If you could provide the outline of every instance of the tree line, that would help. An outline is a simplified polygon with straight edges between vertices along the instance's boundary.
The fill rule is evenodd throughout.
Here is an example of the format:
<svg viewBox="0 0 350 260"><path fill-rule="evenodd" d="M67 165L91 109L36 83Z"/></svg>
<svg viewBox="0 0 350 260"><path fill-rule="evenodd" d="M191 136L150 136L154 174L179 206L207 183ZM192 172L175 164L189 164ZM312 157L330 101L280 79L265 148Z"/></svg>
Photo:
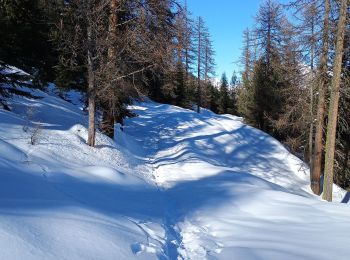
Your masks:
<svg viewBox="0 0 350 260"><path fill-rule="evenodd" d="M187 8L187 4L176 0L53 0L0 0L0 99L3 107L7 107L5 97L13 92L13 88L8 88L9 83L13 86L25 83L17 74L1 73L7 69L9 65L17 67L29 73L32 83L28 86L45 88L48 82L54 82L60 90L76 89L82 92L86 98L86 106L89 117L88 145L95 146L96 127L109 136L113 138L115 121L122 124L124 118L133 114L126 108L133 99L139 99L147 96L156 101L193 109L199 112L201 107L211 109L216 112L227 113L230 109L230 87L225 76L221 90L214 86L212 80L215 76L215 54L210 33L202 17L193 18ZM101 120L97 115L99 111L102 115Z"/></svg>
<svg viewBox="0 0 350 260"><path fill-rule="evenodd" d="M269 133L285 144L293 152L309 163L311 171L310 177L312 190L316 194L323 192L325 199L331 200L333 181L343 187L350 187L350 87L349 83L350 51L349 0L293 0L283 5L274 0L265 0L258 11L254 27L246 30L243 36L242 71L239 78L234 72L230 82L223 73L219 87L213 80L215 76L215 52L210 33L202 17L193 17L188 10L186 2L170 0L0 0L0 105L6 109L11 109L6 103L6 97L14 93L19 94L18 83L32 87L45 88L48 82L54 82L61 90L76 89L84 94L89 121L88 145L94 146L96 128L113 138L115 122L122 123L125 116L133 116L127 107L132 101L147 96L156 101L192 109L200 112L201 106L217 113L241 114L248 123ZM29 75L8 72L10 64L26 71Z"/></svg>
<svg viewBox="0 0 350 260"><path fill-rule="evenodd" d="M333 181L344 188L350 188L350 97L349 72L350 67L349 44L350 35L349 16L349 0L294 0L284 5L272 0L266 0L261 6L257 15L255 27L246 29L243 36L244 45L241 62L244 68L241 74L242 82L238 89L237 100L238 112L243 115L247 122L269 133L284 143L296 154L300 155L310 166L311 188L315 194L320 195L323 190L323 199L331 201Z"/></svg>

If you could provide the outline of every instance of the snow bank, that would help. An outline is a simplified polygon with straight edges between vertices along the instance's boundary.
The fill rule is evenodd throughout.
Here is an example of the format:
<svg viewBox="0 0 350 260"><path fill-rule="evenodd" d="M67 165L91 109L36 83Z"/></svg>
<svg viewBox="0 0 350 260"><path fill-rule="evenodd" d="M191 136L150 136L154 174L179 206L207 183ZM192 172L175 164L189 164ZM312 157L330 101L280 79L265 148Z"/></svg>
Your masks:
<svg viewBox="0 0 350 260"><path fill-rule="evenodd" d="M23 89L40 98L34 99L16 96L7 101L13 112L0 110L0 259L234 259L347 259L350 252L348 234L350 227L350 208L345 204L323 202L309 191L309 170L299 159L292 155L278 142L265 133L243 124L241 118L227 115L219 116L205 110L200 114L177 107L150 102L136 103L130 107L139 116L125 120L124 132L117 128L115 141L97 132L96 149L86 145L87 129L87 119L79 93L73 91L65 96L71 103L58 97L62 95L51 86L48 93L37 90ZM30 132L38 123L42 128L36 145L30 145Z"/></svg>

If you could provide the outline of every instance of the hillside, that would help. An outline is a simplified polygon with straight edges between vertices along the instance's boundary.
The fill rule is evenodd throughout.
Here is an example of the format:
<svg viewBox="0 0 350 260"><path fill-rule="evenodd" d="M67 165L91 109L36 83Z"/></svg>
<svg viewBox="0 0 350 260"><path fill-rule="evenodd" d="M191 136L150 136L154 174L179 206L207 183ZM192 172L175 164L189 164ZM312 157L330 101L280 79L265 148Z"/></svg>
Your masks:
<svg viewBox="0 0 350 260"><path fill-rule="evenodd" d="M87 134L87 117L77 93L71 92L66 95L69 102L58 97L53 87L49 93L22 88L34 97L14 96L9 103L13 111L0 110L0 259L278 259L337 259L349 259L348 230L350 230L350 207L346 204L324 202L310 192L308 168L303 162L291 154L277 141L265 133L244 124L240 118L227 115L216 115L206 110L199 114L189 110L148 101L137 103L130 107L138 116L126 120L124 131L118 130L115 137L116 142L98 133L96 149L85 145ZM344 194L338 189L335 197L339 202ZM29 144L33 135L35 145Z"/></svg>

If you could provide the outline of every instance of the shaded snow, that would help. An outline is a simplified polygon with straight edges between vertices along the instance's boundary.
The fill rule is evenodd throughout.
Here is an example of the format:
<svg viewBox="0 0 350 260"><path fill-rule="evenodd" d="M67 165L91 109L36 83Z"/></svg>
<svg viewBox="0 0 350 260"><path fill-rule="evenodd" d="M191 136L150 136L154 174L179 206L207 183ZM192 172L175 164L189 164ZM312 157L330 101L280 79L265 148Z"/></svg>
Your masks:
<svg viewBox="0 0 350 260"><path fill-rule="evenodd" d="M277 141L268 135L244 124L240 118L227 115L218 116L205 109L200 114L177 107L150 102L136 103L131 107L138 116L127 120L123 132L118 129L116 133L117 142L97 133L97 148L90 148L85 143L87 135L87 118L82 110L81 97L72 91L66 95L72 104L58 98L55 89L51 85L50 94L36 90L30 90L38 99L15 97L8 102L13 112L0 110L0 259L277 259L347 259L350 252L348 234L350 227L350 210L347 204L327 203L312 195L309 188L309 173L306 165L290 153ZM37 145L29 145L32 129L39 126L40 130ZM345 194L339 190L338 201Z"/></svg>

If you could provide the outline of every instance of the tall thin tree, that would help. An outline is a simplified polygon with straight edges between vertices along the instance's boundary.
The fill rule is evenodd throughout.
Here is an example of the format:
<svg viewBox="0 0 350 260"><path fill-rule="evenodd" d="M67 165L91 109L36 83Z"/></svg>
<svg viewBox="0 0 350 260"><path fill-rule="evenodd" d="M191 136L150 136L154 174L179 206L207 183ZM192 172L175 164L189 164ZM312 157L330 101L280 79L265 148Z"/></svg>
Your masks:
<svg viewBox="0 0 350 260"><path fill-rule="evenodd" d="M341 74L342 68L342 62L344 46L344 38L347 18L348 0L341 0L340 14L337 29L336 43L334 63L333 68L333 75L331 85L331 94L329 108L327 130L326 141L325 154L326 152L325 159L324 181L323 192L323 199L328 201L332 201L333 175L334 177L334 159L335 155L336 135L338 114L340 93Z"/></svg>
<svg viewBox="0 0 350 260"><path fill-rule="evenodd" d="M315 143L313 159L313 165L310 177L311 179L311 188L314 193L318 195L321 193L320 184L321 173L322 167L323 145L323 141L324 121L326 105L327 79L327 66L329 47L329 30L330 0L324 0L324 8L325 8L323 21L322 50L320 61L318 80L318 98L317 113L316 122Z"/></svg>

